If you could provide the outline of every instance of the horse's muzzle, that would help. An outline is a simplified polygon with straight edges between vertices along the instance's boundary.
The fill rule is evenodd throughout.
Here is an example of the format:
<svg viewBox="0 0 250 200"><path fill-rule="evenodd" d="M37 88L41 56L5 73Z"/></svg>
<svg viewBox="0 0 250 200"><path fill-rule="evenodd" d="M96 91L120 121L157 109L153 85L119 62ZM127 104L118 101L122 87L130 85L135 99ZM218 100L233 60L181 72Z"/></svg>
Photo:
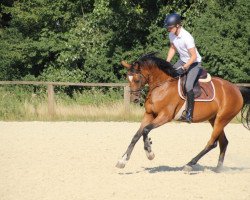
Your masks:
<svg viewBox="0 0 250 200"><path fill-rule="evenodd" d="M139 103L140 99L140 93L133 93L132 95L131 93L130 100L131 102L135 103Z"/></svg>
<svg viewBox="0 0 250 200"><path fill-rule="evenodd" d="M139 103L139 97L138 99L134 99L133 103L134 102L135 103Z"/></svg>

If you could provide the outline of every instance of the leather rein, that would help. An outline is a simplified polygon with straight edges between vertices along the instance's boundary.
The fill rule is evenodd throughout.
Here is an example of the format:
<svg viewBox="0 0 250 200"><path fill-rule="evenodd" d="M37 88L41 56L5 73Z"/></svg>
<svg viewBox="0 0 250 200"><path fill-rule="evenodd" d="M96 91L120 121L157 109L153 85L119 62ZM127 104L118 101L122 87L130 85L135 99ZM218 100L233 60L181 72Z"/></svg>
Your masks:
<svg viewBox="0 0 250 200"><path fill-rule="evenodd" d="M163 85L168 82L172 82L177 79L173 78L170 78L172 79L168 79L162 82L158 82L153 84L153 85L149 87L149 91L148 94L152 92L154 89ZM134 70L136 71L131 74L135 74L133 73L138 74L139 74L141 78L140 79L140 83L142 83L142 78L144 78L145 82L145 83L149 81L149 74L147 78L145 75L140 71L142 70ZM133 94L138 94L138 92L140 96L142 94L140 93L144 90L142 84L141 84L140 88L136 90L130 90L130 93Z"/></svg>

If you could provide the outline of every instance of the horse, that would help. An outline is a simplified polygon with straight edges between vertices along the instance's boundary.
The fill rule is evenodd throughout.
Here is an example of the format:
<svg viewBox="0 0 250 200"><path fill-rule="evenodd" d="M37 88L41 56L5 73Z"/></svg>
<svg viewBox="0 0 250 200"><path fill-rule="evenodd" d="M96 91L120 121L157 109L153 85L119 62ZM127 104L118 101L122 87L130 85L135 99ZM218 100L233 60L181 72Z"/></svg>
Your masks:
<svg viewBox="0 0 250 200"><path fill-rule="evenodd" d="M146 84L147 84L149 88L144 106L145 108L145 112L140 127L134 136L126 151L116 165L119 168L124 168L130 157L134 147L138 140L143 136L144 145L144 149L149 160L154 159L155 155L152 150L151 146L152 142L148 135L151 130L163 125L173 120L176 115L183 105L184 101L178 94L178 78L176 71L170 63L162 59L155 56L155 54L149 54L144 56L143 56L131 64L124 61L121 63L127 70L127 76L129 83L131 95L131 100L135 103L139 101L141 92ZM195 102L194 108L193 119L194 123L209 121L213 128L212 135L202 151L183 167L183 171L192 171L194 166L203 156L216 147L218 142L220 149L218 163L215 171L219 172L222 168L225 155L228 144L228 141L225 134L224 128L239 112L243 110L245 104L250 102L249 90L240 90L235 84L217 77L212 77L212 81L216 92L216 94L213 100L208 102ZM247 116L246 120L249 129L250 113L250 108L247 106Z"/></svg>

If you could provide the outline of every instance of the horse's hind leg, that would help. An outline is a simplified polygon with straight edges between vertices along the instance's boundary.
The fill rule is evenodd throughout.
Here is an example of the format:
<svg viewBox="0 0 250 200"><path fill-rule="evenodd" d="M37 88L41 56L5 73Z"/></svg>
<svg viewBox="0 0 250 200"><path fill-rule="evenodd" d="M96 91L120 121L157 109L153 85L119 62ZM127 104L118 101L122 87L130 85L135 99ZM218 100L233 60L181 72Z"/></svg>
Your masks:
<svg viewBox="0 0 250 200"><path fill-rule="evenodd" d="M192 166L196 164L204 155L217 146L217 142L219 139L221 137L221 141L223 141L225 142L225 138L222 137L224 136L221 136L224 132L223 130L224 128L228 123L231 120L227 119L228 120L216 118L214 122L214 120L210 120L210 122L213 126L213 131L211 137L206 146L202 151L187 164L184 168L185 171L190 171L192 170ZM220 159L221 162L224 158L226 147L225 149L226 142L224 145L224 143L219 145L222 146L222 152Z"/></svg>
<svg viewBox="0 0 250 200"><path fill-rule="evenodd" d="M225 135L224 130L223 130L219 137L219 139L220 153L218 163L216 168L216 172L218 172L222 169L225 155L228 143L228 141Z"/></svg>
<svg viewBox="0 0 250 200"><path fill-rule="evenodd" d="M225 135L224 129L223 129L219 136L218 140L219 142L220 149L220 153L218 163L216 168L216 172L218 172L222 169L225 155L226 149L227 149L228 141ZM211 123L212 127L214 127L214 120L210 120L209 122Z"/></svg>
<svg viewBox="0 0 250 200"><path fill-rule="evenodd" d="M215 141L212 145L208 145L195 157L188 163L185 165L183 170L186 171L190 171L192 170L194 165L197 164L197 163L204 155L217 146L217 141Z"/></svg>

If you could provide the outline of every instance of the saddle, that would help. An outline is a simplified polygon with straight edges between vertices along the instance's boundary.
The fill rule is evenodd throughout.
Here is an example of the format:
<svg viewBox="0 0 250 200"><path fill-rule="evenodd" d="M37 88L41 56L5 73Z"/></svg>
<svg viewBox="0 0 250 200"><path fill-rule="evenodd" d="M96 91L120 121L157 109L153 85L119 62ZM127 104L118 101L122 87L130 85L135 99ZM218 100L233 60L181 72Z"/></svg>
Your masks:
<svg viewBox="0 0 250 200"><path fill-rule="evenodd" d="M193 90L195 95L195 101L211 101L213 100L215 96L215 92L214 85L211 79L211 75L204 69L201 69L198 76L197 80L195 81L195 85ZM185 100L186 99L186 95L185 86L187 76L185 73L185 75L179 78L178 85L178 92L180 97Z"/></svg>

